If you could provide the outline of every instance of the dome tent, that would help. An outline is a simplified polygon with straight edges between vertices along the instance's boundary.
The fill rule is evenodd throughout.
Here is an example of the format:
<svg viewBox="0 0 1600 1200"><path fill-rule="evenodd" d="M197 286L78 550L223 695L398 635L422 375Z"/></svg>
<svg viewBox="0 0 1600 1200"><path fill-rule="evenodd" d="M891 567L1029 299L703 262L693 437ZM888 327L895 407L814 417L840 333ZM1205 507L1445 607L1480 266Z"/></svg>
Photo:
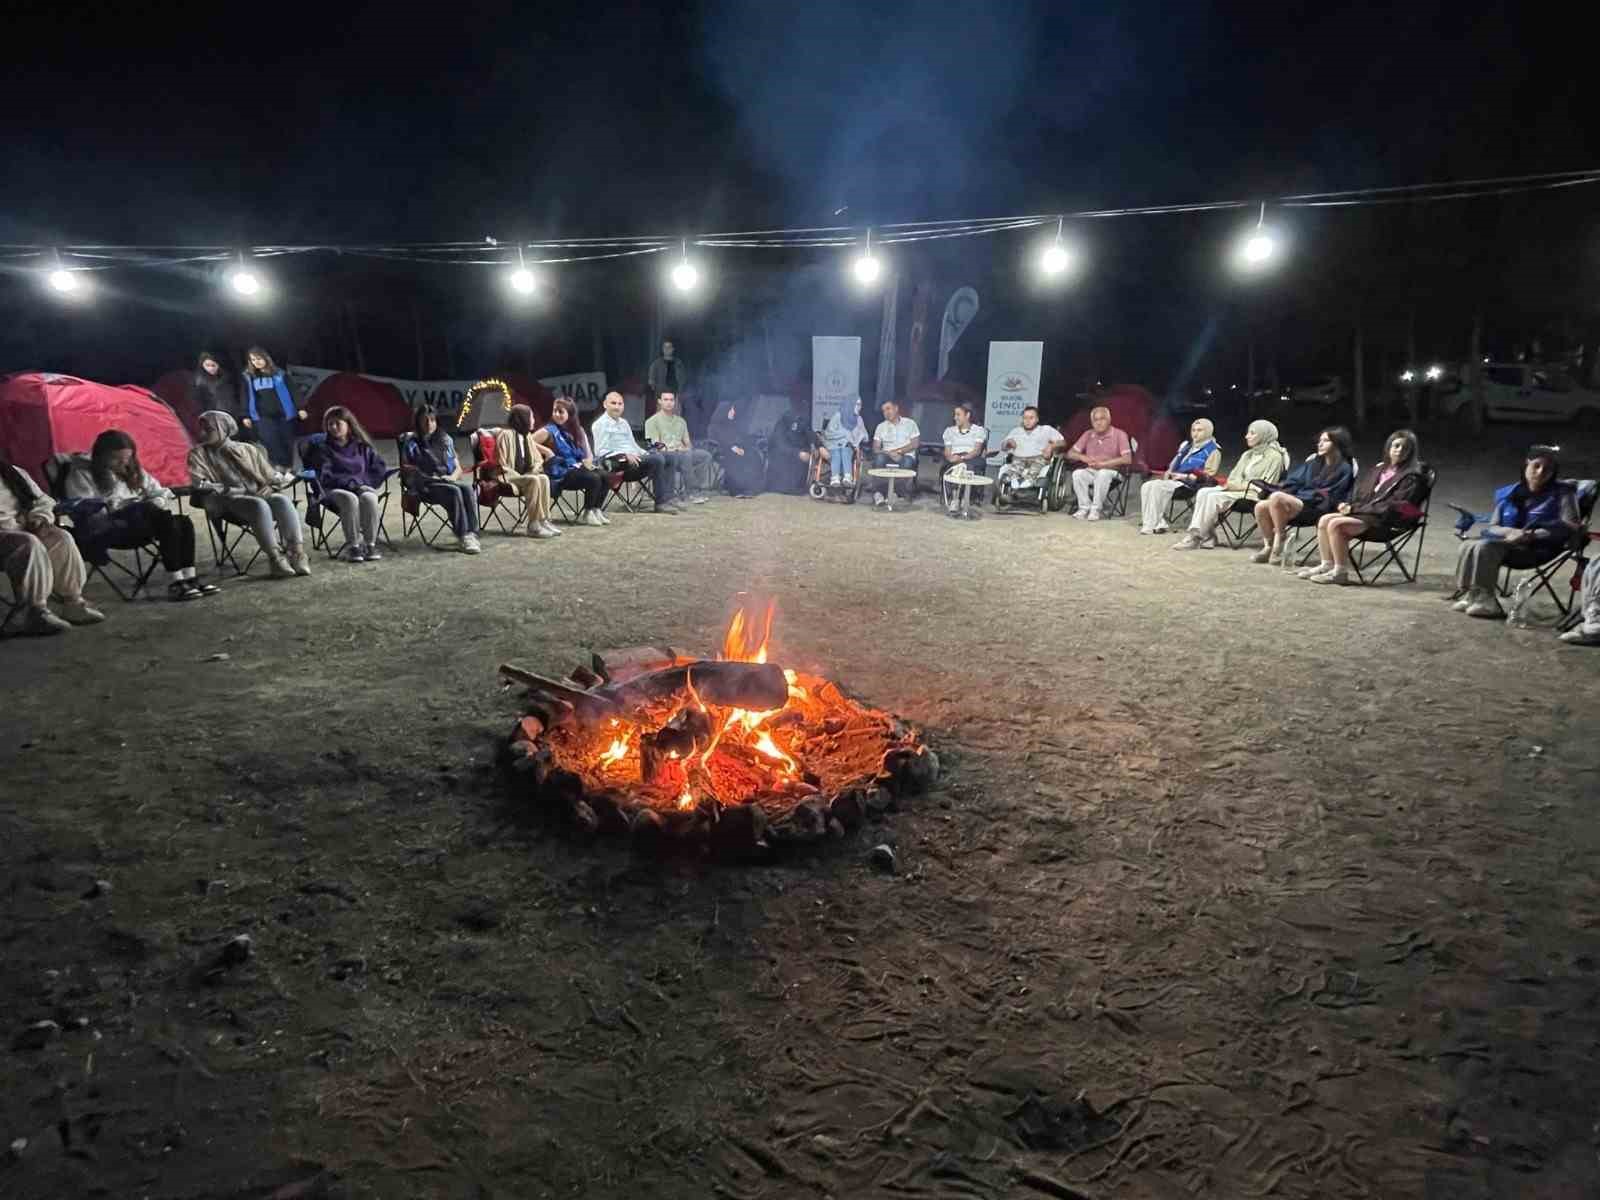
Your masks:
<svg viewBox="0 0 1600 1200"><path fill-rule="evenodd" d="M149 390L131 385L113 386L48 372L32 372L0 377L0 450L44 487L42 464L54 454L88 452L99 433L117 428L133 437L141 462L152 477L167 487L189 485L187 458L192 441L174 411Z"/></svg>

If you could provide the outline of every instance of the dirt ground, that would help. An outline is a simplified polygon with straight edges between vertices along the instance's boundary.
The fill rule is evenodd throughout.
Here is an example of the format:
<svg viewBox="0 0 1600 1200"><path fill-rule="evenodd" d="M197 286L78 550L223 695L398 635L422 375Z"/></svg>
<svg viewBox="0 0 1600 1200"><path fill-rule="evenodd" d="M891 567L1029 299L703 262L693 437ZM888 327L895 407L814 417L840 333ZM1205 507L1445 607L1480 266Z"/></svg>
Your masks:
<svg viewBox="0 0 1600 1200"><path fill-rule="evenodd" d="M1227 551L1176 554L1131 523L1013 516L957 525L925 505L894 515L770 495L533 542L491 536L480 560L410 546L364 568L319 562L310 581L237 580L204 604L110 603L105 627L1 645L0 798L0 1195L11 1197L1005 1197L1593 1197L1600 1186L1600 860L1596 653L1451 613L1443 601L1456 546L1438 521L1416 586L1316 588ZM589 649L657 641L712 647L738 593L752 588L778 597L774 661L826 673L922 726L946 764L940 789L809 857L749 870L635 862L621 844L575 845L542 831L503 800L491 753L518 708L493 678L500 660L561 671ZM1506 457L1440 452L1440 497L1478 503L1517 467ZM240 933L253 939L249 961L207 972L219 947ZM897 875L873 869L868 849L886 840L899 851ZM25 1030L43 1018L63 1028L33 1049Z"/></svg>

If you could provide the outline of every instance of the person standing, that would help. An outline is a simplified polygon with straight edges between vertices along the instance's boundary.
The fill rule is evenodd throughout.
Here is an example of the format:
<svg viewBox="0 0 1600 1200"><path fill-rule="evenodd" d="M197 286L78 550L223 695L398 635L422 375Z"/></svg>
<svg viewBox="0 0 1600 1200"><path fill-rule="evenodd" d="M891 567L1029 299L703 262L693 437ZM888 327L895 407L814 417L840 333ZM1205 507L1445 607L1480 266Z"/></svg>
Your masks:
<svg viewBox="0 0 1600 1200"><path fill-rule="evenodd" d="M0 454L0 568L9 578L18 603L26 610L22 631L35 635L59 634L73 625L87 625L105 620L104 614L89 606L82 595L87 573L80 551L68 531L54 524L54 502L26 474ZM61 599L62 617L50 611L48 605L52 593Z"/></svg>
<svg viewBox="0 0 1600 1200"><path fill-rule="evenodd" d="M242 423L244 427L253 431L266 449L270 460L276 467L289 468L293 466L296 420L306 420L307 412L297 408L286 382L285 375L263 348L253 347L248 351L244 377L246 389L246 416Z"/></svg>
<svg viewBox="0 0 1600 1200"><path fill-rule="evenodd" d="M696 504L706 503L712 457L708 451L694 448L686 420L677 413L677 394L669 390L657 396L657 411L645 421L645 440L667 459L669 467L681 481L677 488Z"/></svg>
<svg viewBox="0 0 1600 1200"><path fill-rule="evenodd" d="M921 431L912 417L901 417L898 403L892 400L883 403L881 410L884 418L873 433L874 467L907 469L915 473ZM886 503L887 481L874 479L874 506L881 506ZM913 476L908 492L914 491L915 481Z"/></svg>
<svg viewBox="0 0 1600 1200"><path fill-rule="evenodd" d="M1125 432L1112 426L1110 409L1098 405L1090 413L1091 429L1082 434L1067 453L1068 461L1080 464L1071 474L1077 505L1073 514L1076 519L1100 521L1104 503L1112 485L1122 469L1133 462L1131 441Z"/></svg>
<svg viewBox="0 0 1600 1200"><path fill-rule="evenodd" d="M678 355L672 339L666 339L662 343L660 356L653 360L647 370L647 386L653 398L659 401L665 393L672 393L677 400L680 413L687 419L689 399L687 369Z"/></svg>
<svg viewBox="0 0 1600 1200"><path fill-rule="evenodd" d="M603 403L604 412L592 423L591 431L594 456L608 472L620 473L624 480L636 482L649 478L653 499L653 509L657 514L674 515L684 510L673 499L673 474L664 455L644 449L638 445L624 415L625 403L620 392L612 391L606 394Z"/></svg>
<svg viewBox="0 0 1600 1200"><path fill-rule="evenodd" d="M239 393L236 379L223 371L218 356L203 350L198 357L195 372L190 382L189 395L195 414L213 411L225 412L237 420L240 414Z"/></svg>

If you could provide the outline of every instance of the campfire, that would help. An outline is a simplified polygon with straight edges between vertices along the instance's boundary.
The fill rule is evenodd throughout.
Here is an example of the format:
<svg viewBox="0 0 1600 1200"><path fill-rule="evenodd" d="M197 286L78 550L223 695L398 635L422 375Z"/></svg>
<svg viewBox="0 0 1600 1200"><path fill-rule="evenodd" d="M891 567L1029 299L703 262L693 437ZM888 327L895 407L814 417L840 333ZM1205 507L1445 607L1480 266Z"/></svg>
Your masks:
<svg viewBox="0 0 1600 1200"><path fill-rule="evenodd" d="M774 606L758 614L743 607L734 614L716 657L687 656L660 646L595 653L591 662L558 679L504 663L500 675L528 689L528 706L507 740L505 757L513 787L529 801L546 806L578 832L629 834L642 850L679 842L705 844L730 856L757 856L785 843L805 843L851 831L869 813L890 807L899 795L925 790L937 777L938 761L914 729L892 715L850 698L831 680L771 663L768 658Z"/></svg>

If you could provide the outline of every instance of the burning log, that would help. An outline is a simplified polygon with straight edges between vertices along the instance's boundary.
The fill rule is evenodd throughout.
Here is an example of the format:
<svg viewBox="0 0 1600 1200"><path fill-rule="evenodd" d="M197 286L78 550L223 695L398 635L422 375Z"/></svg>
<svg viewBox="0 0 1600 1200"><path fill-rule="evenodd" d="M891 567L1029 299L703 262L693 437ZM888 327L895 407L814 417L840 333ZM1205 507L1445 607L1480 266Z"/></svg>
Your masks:
<svg viewBox="0 0 1600 1200"><path fill-rule="evenodd" d="M678 657L672 649L667 647L642 646L594 652L591 660L592 672L598 676L597 682L615 683L624 681L637 675L671 665ZM575 670L573 678L579 677Z"/></svg>
<svg viewBox="0 0 1600 1200"><path fill-rule="evenodd" d="M704 703L759 712L780 709L788 702L788 683L782 668L771 664L694 660L689 662L639 675L625 682L609 684L589 694L609 697L624 707L631 708L658 702L688 691L691 683L694 691Z"/></svg>

